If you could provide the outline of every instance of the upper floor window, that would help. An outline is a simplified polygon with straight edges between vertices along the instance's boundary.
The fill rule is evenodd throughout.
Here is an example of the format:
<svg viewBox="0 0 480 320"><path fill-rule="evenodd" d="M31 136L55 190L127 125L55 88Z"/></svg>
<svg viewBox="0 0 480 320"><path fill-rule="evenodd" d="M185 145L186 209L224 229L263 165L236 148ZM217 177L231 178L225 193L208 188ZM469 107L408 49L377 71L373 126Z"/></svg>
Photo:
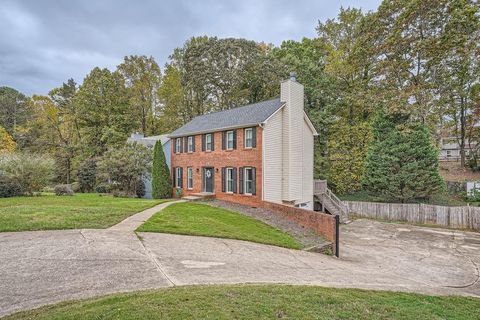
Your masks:
<svg viewBox="0 0 480 320"><path fill-rule="evenodd" d="M212 151L212 134L206 134L205 137L205 150L208 151Z"/></svg>
<svg viewBox="0 0 480 320"><path fill-rule="evenodd" d="M253 129L251 128L248 128L244 129L244 147L247 148L252 148L253 146Z"/></svg>
<svg viewBox="0 0 480 320"><path fill-rule="evenodd" d="M234 132L232 131L227 131L226 136L227 145L227 149L230 150L234 149Z"/></svg>
<svg viewBox="0 0 480 320"><path fill-rule="evenodd" d="M187 152L194 152L194 138L193 136L189 136L187 139Z"/></svg>
<svg viewBox="0 0 480 320"><path fill-rule="evenodd" d="M181 138L176 138L175 143L175 151L176 153L180 153L181 152L181 148L182 140Z"/></svg>

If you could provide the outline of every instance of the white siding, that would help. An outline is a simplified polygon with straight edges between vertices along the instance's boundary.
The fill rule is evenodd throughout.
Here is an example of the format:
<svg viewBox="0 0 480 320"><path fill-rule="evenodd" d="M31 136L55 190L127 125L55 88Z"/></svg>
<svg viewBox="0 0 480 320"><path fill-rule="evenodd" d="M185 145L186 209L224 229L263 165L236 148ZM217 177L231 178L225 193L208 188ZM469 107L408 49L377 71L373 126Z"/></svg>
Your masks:
<svg viewBox="0 0 480 320"><path fill-rule="evenodd" d="M302 183L303 143L303 136L304 112L303 114L304 101L303 86L295 81L288 80L281 83L281 101L287 102L283 112L283 143L282 147L283 155L283 172L282 199L286 201L298 201L302 199Z"/></svg>
<svg viewBox="0 0 480 320"><path fill-rule="evenodd" d="M311 129L306 120L304 120L303 125L303 165L302 198L302 203L308 203L307 208L313 210L313 176L314 154L314 138L313 133Z"/></svg>
<svg viewBox="0 0 480 320"><path fill-rule="evenodd" d="M280 109L277 113L272 116L266 123L264 127L263 153L264 165L263 169L264 179L263 192L264 200L279 203L281 203L282 199L282 131L283 109Z"/></svg>

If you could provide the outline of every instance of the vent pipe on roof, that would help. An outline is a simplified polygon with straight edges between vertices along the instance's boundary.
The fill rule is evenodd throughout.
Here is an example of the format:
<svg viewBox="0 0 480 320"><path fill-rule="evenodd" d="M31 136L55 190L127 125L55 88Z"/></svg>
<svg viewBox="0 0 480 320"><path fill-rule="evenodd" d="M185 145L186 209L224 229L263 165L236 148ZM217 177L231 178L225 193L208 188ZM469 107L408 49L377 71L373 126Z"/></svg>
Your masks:
<svg viewBox="0 0 480 320"><path fill-rule="evenodd" d="M290 72L290 80L295 81L296 81L297 74L294 72Z"/></svg>

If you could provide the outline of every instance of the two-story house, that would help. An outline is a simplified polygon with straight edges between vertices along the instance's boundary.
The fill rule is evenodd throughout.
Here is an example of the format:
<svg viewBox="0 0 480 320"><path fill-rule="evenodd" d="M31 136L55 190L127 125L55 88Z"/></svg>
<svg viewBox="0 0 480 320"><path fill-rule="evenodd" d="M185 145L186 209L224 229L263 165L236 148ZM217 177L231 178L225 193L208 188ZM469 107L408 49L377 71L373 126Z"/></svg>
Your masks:
<svg viewBox="0 0 480 320"><path fill-rule="evenodd" d="M174 195L177 188L181 188L183 196L204 193L211 194L220 199L253 206L260 206L265 201L313 209L313 160L314 136L318 135L314 127L304 111L304 88L293 77L281 83L281 94L279 98L218 112L198 116L170 134L171 142L171 164Z"/></svg>

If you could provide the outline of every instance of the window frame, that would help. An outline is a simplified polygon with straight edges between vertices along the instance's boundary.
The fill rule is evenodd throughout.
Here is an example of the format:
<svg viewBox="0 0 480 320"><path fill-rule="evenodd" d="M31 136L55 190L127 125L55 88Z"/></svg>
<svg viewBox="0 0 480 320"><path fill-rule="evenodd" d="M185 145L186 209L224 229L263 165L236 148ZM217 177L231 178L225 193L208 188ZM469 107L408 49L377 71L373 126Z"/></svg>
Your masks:
<svg viewBox="0 0 480 320"><path fill-rule="evenodd" d="M244 131L244 148L249 149L253 148L253 128L245 128ZM247 145L247 132L251 133L250 134L249 140L250 142L250 146Z"/></svg>
<svg viewBox="0 0 480 320"><path fill-rule="evenodd" d="M253 168L251 167L244 167L243 177L244 181L243 180L244 186L244 194L247 195L253 195L253 184L255 180L253 176ZM251 186L250 192L247 192L247 187L249 181L252 185ZM251 173L251 180L249 180L247 179L248 175L247 176L247 171L250 171Z"/></svg>
<svg viewBox="0 0 480 320"><path fill-rule="evenodd" d="M175 153L181 153L181 147L182 139L180 138L176 138L175 143Z"/></svg>
<svg viewBox="0 0 480 320"><path fill-rule="evenodd" d="M234 185L235 181L234 172L234 168L232 167L228 167L226 168L225 169L225 176L226 174L225 183L225 192L233 194L234 192ZM229 182L231 182L231 189L229 189ZM229 175L231 175L231 179L229 179Z"/></svg>
<svg viewBox="0 0 480 320"><path fill-rule="evenodd" d="M177 188L181 188L182 175L181 170L182 172L181 167L176 167L175 170L176 170L175 175L176 173L175 179L176 177L175 186Z"/></svg>
<svg viewBox="0 0 480 320"><path fill-rule="evenodd" d="M209 134L205 134L205 151L207 152L211 152L212 150L213 140L212 133L207 133ZM209 143L208 138L210 138L210 142ZM210 143L210 148L209 146Z"/></svg>
<svg viewBox="0 0 480 320"><path fill-rule="evenodd" d="M188 136L187 139L187 152L189 153L193 153L193 149L194 147L193 142L194 144L193 140L193 136Z"/></svg>
<svg viewBox="0 0 480 320"><path fill-rule="evenodd" d="M232 130L226 132L226 150L233 150L234 148L234 131ZM230 148L230 144L231 142L231 146ZM231 141L230 139L231 136Z"/></svg>
<svg viewBox="0 0 480 320"><path fill-rule="evenodd" d="M187 189L189 190L193 190L193 167L187 167Z"/></svg>

